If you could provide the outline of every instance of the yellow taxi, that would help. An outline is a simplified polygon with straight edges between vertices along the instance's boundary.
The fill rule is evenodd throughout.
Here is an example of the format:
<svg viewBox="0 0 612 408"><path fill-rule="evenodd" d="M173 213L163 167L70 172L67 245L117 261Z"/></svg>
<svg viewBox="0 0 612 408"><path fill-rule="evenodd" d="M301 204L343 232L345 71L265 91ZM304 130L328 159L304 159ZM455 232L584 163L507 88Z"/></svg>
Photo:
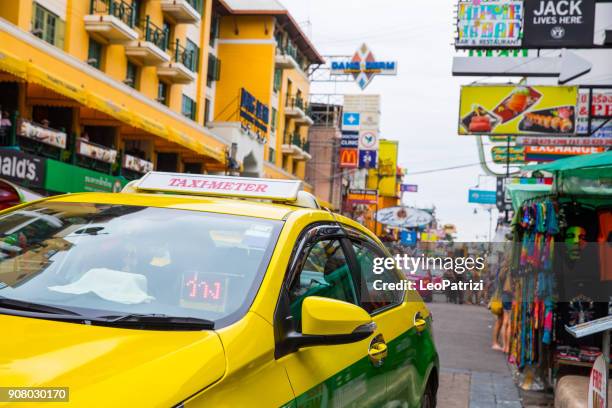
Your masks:
<svg viewBox="0 0 612 408"><path fill-rule="evenodd" d="M394 268L373 274L375 258L390 256L377 237L358 223L324 209L295 181L152 172L127 186L121 194L83 193L52 197L0 212L0 406L51 406L88 407L435 407L438 382L438 358L433 339L430 313L415 291L375 291L374 281L400 282L402 277Z"/></svg>

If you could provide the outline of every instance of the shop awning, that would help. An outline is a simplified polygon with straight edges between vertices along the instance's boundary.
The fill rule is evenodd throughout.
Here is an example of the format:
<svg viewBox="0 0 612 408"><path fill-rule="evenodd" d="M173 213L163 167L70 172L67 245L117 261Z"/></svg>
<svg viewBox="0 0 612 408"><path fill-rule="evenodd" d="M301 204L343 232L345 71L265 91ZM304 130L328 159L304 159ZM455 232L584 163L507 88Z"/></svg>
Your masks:
<svg viewBox="0 0 612 408"><path fill-rule="evenodd" d="M521 171L545 171L555 174L555 183L558 193L567 194L580 194L600 196L608 196L612 195L612 152L605 152L603 153L579 156L563 159L548 163L523 167Z"/></svg>
<svg viewBox="0 0 612 408"><path fill-rule="evenodd" d="M546 195L551 194L552 190L552 185L542 184L507 184L506 188L510 196L512 201L512 205L515 211L521 206L524 201L537 197Z"/></svg>
<svg viewBox="0 0 612 408"><path fill-rule="evenodd" d="M0 71L4 71L20 79L37 84L78 102L84 106L97 110L110 116L121 122L167 140L203 156L209 157L221 163L225 163L225 150L228 145L205 133L203 127L200 131L193 125L188 125L165 113L162 109L158 110L127 94L122 95L122 91L107 82L102 82L83 71L87 69L76 65L81 64L77 61L69 61L70 57L55 61L51 64L41 64L36 62L36 54L40 52L43 58L47 59L51 56L40 49L48 45L33 44L37 39L24 43L14 37L0 36ZM25 47L29 48L22 53L13 52ZM28 55L27 59L17 55ZM16 44L9 44L12 40Z"/></svg>

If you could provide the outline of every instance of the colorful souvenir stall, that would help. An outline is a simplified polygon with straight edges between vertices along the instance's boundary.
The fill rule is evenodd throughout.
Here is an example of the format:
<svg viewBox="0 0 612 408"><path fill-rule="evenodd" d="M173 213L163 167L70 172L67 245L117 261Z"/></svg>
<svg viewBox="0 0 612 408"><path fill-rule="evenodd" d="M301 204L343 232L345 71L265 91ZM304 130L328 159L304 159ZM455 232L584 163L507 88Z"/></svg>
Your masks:
<svg viewBox="0 0 612 408"><path fill-rule="evenodd" d="M580 341L568 335L564 326L572 326L608 315L612 292L612 252L609 245L612 240L612 152L576 157L524 168L523 172L540 172L552 173L555 179L552 189L514 186L509 189L514 208L511 272L512 276L512 340L509 360L517 369L520 385L526 389L545 389L553 384L558 375L568 372L587 374L595 359L601 352L601 339L596 336Z"/></svg>

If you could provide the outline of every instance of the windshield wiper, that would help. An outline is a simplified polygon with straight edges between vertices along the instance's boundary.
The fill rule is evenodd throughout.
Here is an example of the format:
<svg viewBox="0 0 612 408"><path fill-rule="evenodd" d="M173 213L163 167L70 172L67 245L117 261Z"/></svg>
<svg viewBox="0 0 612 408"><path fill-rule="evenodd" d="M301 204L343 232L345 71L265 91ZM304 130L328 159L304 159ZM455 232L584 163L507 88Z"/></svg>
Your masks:
<svg viewBox="0 0 612 408"><path fill-rule="evenodd" d="M59 307L42 304L35 303L14 299L3 297L0 296L0 308L22 311L28 312L45 313L45 314L60 315L81 316L80 314L68 309L63 308Z"/></svg>
<svg viewBox="0 0 612 408"><path fill-rule="evenodd" d="M93 324L99 324L128 327L139 327L155 329L171 329L197 331L200 330L210 330L214 329L214 322L210 320L191 317L173 316L162 314L124 314L120 315L98 316L92 320Z"/></svg>

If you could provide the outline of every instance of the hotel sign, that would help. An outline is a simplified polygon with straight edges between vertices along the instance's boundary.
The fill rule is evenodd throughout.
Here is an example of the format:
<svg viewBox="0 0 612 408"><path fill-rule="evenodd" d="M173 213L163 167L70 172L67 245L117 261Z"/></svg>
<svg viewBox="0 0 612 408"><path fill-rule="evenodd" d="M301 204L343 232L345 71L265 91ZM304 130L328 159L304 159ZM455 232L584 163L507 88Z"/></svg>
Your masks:
<svg viewBox="0 0 612 408"><path fill-rule="evenodd" d="M268 132L269 114L269 106L256 99L253 95L249 93L246 89L242 88L241 90L240 117L243 126L257 134L261 139L265 140L265 136Z"/></svg>
<svg viewBox="0 0 612 408"><path fill-rule="evenodd" d="M362 90L365 89L376 75L397 75L397 61L377 61L371 51L366 44L362 44L362 46L358 49L350 60L342 61L332 61L331 66L331 75L352 75L358 85Z"/></svg>

